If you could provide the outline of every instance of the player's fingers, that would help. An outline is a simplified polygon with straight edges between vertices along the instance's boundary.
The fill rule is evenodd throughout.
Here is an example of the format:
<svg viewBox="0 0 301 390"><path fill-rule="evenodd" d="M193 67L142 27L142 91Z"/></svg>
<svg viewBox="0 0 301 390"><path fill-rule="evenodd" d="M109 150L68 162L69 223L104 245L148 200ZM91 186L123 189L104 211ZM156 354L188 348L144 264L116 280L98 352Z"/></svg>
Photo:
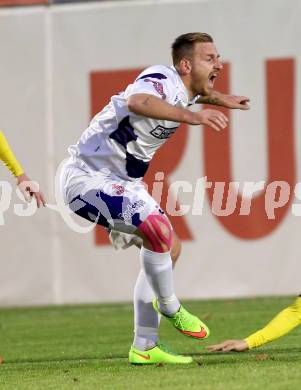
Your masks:
<svg viewBox="0 0 301 390"><path fill-rule="evenodd" d="M34 195L37 205L38 208L40 208L41 203L42 203L40 198L39 193L34 193Z"/></svg>
<svg viewBox="0 0 301 390"><path fill-rule="evenodd" d="M224 343L219 343L221 344L210 345L205 348L210 352L215 352L219 351L223 349Z"/></svg>
<svg viewBox="0 0 301 390"><path fill-rule="evenodd" d="M42 206L42 204L45 208L45 200L43 194L39 192L38 194L37 192L39 200L39 205Z"/></svg>
<svg viewBox="0 0 301 390"><path fill-rule="evenodd" d="M29 202L31 201L31 197L28 191L25 189L20 188L20 189L25 200L25 201Z"/></svg>
<svg viewBox="0 0 301 390"><path fill-rule="evenodd" d="M216 118L212 119L208 119L208 125L215 130L219 132L219 131L223 129L223 128L216 120Z"/></svg>
<svg viewBox="0 0 301 390"><path fill-rule="evenodd" d="M217 123L218 123L221 128L223 128L227 127L227 121L225 121L225 120L222 116L218 116L214 118Z"/></svg>
<svg viewBox="0 0 301 390"><path fill-rule="evenodd" d="M250 99L244 96L240 96L239 95L238 100L240 107L240 109L244 110L248 110L250 108L248 103L250 102Z"/></svg>
<svg viewBox="0 0 301 390"><path fill-rule="evenodd" d="M215 118L210 118L209 121L211 125L213 123L217 128L218 129L214 129L218 131L225 129L223 128L227 127L227 123L223 120L218 117L213 117Z"/></svg>
<svg viewBox="0 0 301 390"><path fill-rule="evenodd" d="M33 197L35 192L34 189L30 188L32 187L27 186L26 189L27 194L29 194L29 196L27 195L31 201L32 196Z"/></svg>
<svg viewBox="0 0 301 390"><path fill-rule="evenodd" d="M250 99L248 97L244 96L239 96L240 101L243 102L250 102Z"/></svg>
<svg viewBox="0 0 301 390"><path fill-rule="evenodd" d="M249 110L250 108L250 106L246 103L241 103L239 108L242 110Z"/></svg>
<svg viewBox="0 0 301 390"><path fill-rule="evenodd" d="M213 118L218 118L226 123L228 123L229 119L228 118L223 112L216 110L211 110L210 115L208 117L212 119Z"/></svg>
<svg viewBox="0 0 301 390"><path fill-rule="evenodd" d="M223 121L218 118L216 118L215 121L218 125L220 128L221 129L223 129L227 127L227 124L223 122Z"/></svg>
<svg viewBox="0 0 301 390"><path fill-rule="evenodd" d="M34 195L35 198L37 203L37 207L39 208L43 205L45 207L46 207L46 203L44 197L44 195L40 192L35 192Z"/></svg>
<svg viewBox="0 0 301 390"><path fill-rule="evenodd" d="M46 203L44 195L42 192L39 192L41 202L44 207L46 207Z"/></svg>
<svg viewBox="0 0 301 390"><path fill-rule="evenodd" d="M224 352L228 352L232 350L235 350L235 345L233 343L229 343L229 344L223 347L222 351Z"/></svg>
<svg viewBox="0 0 301 390"><path fill-rule="evenodd" d="M219 115L227 124L229 120L228 118L224 113L220 112L219 111Z"/></svg>

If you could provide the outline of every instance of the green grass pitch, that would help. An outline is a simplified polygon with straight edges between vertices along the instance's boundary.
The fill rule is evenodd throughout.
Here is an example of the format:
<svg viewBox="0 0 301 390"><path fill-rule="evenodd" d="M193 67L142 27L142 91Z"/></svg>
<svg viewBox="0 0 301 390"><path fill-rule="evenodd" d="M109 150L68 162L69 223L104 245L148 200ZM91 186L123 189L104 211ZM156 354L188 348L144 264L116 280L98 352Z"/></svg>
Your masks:
<svg viewBox="0 0 301 390"><path fill-rule="evenodd" d="M206 320L211 330L211 338L202 342L184 337L175 330L163 318L161 325L161 340L167 343L175 352L192 354L196 360L195 364L184 366L130 366L127 361L127 355L132 339L133 310L131 304L109 305L89 305L35 308L0 309L0 354L4 359L4 363L0 365L0 389L31 389L93 389L132 390L163 389L240 390L301 390L301 327L296 329L284 338L258 349L244 353L212 354L207 353L204 347L209 344L221 341L225 338L242 338L263 325L284 307L292 302L292 297L273 298L228 300L192 301L186 302L186 307L194 313Z"/></svg>

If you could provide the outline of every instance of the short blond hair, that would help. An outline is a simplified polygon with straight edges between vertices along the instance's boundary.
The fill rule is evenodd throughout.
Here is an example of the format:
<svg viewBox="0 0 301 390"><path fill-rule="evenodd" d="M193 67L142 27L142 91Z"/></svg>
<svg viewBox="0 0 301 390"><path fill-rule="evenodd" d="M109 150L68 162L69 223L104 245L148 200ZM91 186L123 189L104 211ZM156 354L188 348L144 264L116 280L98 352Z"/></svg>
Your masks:
<svg viewBox="0 0 301 390"><path fill-rule="evenodd" d="M172 54L173 64L177 66L183 57L192 55L195 44L199 42L213 42L213 38L207 33L194 32L190 33L183 34L177 37L173 43L171 49L172 47Z"/></svg>

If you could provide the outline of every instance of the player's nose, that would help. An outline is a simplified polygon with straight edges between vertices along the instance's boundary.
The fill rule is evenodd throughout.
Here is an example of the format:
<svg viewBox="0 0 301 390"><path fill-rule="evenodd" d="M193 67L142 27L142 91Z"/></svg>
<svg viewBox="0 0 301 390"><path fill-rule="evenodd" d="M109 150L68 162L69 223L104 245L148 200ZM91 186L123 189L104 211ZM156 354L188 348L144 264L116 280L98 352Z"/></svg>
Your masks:
<svg viewBox="0 0 301 390"><path fill-rule="evenodd" d="M217 58L215 63L214 67L219 70L223 69L223 64L219 58Z"/></svg>

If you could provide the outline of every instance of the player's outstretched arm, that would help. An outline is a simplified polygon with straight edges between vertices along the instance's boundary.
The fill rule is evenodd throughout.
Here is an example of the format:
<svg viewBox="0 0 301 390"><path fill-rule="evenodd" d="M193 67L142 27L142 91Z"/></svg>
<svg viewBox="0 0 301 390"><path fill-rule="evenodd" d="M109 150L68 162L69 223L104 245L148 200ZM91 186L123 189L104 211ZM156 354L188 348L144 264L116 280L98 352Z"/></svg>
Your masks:
<svg viewBox="0 0 301 390"><path fill-rule="evenodd" d="M45 204L44 196L39 190L36 183L33 183L27 176L24 172L22 167L16 158L9 145L2 131L0 129L0 158L16 178L18 186L24 196L25 199L29 201L33 197L35 197L38 207Z"/></svg>
<svg viewBox="0 0 301 390"><path fill-rule="evenodd" d="M221 351L225 352L232 351L237 351L239 352L258 347L277 339L285 335L301 323L301 297L298 297L293 304L284 309L269 322L265 327L249 336L243 340L227 340L219 344L209 346L207 349L211 352Z"/></svg>
<svg viewBox="0 0 301 390"><path fill-rule="evenodd" d="M140 93L129 97L127 102L129 110L135 114L155 119L166 120L194 125L200 125L198 124L206 125L217 131L224 129L227 125L228 119L223 113L217 110L207 109L197 112L193 112L188 109L174 106L159 98L150 94Z"/></svg>
<svg viewBox="0 0 301 390"><path fill-rule="evenodd" d="M244 96L229 95L216 91L213 90L210 94L209 96L202 97L198 99L196 103L203 104L207 104L221 106L232 109L237 109L246 110L250 109L249 104L250 99Z"/></svg>

